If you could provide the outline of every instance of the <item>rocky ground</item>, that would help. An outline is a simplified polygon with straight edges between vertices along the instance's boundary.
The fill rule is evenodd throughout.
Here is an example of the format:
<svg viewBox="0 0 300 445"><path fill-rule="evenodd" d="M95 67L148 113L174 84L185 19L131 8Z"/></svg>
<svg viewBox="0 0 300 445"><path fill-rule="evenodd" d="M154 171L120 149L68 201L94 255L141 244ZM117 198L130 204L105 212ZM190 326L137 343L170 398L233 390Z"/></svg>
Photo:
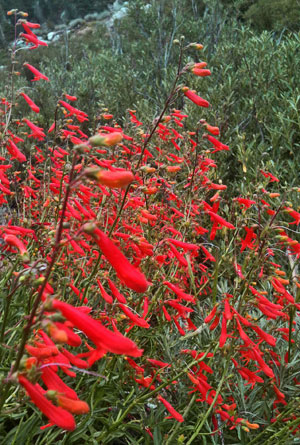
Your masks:
<svg viewBox="0 0 300 445"><path fill-rule="evenodd" d="M107 9L98 13L97 12L85 15L83 18L78 18L74 19L69 22L55 25L53 29L50 29L46 23L42 24L41 28L35 30L35 34L39 35L39 38L47 43L51 43L56 42L65 37L65 35L76 33L80 35L84 35L92 32L95 25L98 24L103 24L109 29L113 27L115 21L121 19L126 16L128 9L128 2L121 2L117 0L111 5L109 5Z"/></svg>

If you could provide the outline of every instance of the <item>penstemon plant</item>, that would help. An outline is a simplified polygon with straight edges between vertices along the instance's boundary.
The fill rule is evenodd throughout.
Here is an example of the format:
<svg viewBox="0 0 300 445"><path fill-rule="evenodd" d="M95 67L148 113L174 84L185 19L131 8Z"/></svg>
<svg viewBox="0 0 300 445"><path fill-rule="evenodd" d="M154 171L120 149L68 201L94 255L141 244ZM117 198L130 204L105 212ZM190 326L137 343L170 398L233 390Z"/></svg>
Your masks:
<svg viewBox="0 0 300 445"><path fill-rule="evenodd" d="M33 33L40 25L28 21L26 13L13 9L7 13L15 18L16 38L12 53L10 99L2 98L1 113L0 203L5 208L18 207L9 220L0 226L1 246L1 286L2 306L0 336L2 381L0 395L1 419L22 417L24 424L39 415L29 407L28 398L48 420L43 435L34 429L30 434L39 443L53 443L60 427L76 443L175 443L273 443L289 443L300 431L297 364L297 333L300 281L297 264L300 248L294 228L300 224L300 215L291 203L300 191L297 187L281 192L276 175L258 167L258 179L246 196L238 194L231 200L226 194L226 186L217 176L217 159L224 163L229 146L222 142L219 127L207 122L204 114L210 103L186 85L190 76L206 77L212 75L205 61L184 64L186 55L197 57L204 47L197 43L185 44L184 37L174 41L179 54L173 85L160 113L148 128L140 121L136 110L128 110L128 123L122 128L105 109L95 134L89 129L89 114L75 107L77 97L66 93L58 101L49 130L40 126L41 107L22 90L15 92L14 83L16 57L20 42L32 49L48 45ZM192 102L199 120L196 128L191 131L185 107L174 108L179 98L184 102ZM34 82L52 82L39 69L26 62L23 67L32 73ZM20 440L26 429L20 425L9 432L11 440ZM28 104L28 117L19 116L17 99ZM76 423L83 436L75 434Z"/></svg>

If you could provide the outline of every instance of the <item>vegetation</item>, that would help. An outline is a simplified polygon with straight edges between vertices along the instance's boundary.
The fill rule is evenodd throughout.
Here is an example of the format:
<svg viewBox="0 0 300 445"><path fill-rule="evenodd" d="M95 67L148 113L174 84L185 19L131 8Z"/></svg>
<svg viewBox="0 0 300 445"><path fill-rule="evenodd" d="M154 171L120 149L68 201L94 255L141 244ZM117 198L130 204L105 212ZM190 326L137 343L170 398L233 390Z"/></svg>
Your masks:
<svg viewBox="0 0 300 445"><path fill-rule="evenodd" d="M12 23L17 22L17 38L10 50L10 72L2 72L0 180L1 313L0 324L1 383L0 394L0 438L7 444L170 444L296 444L300 434L299 387L299 338L300 278L298 263L300 253L299 160L299 33L282 29L283 23L261 34L241 21L254 16L255 7L248 2L141 1L129 2L127 16L108 27L95 21L85 25L85 32L62 33L60 40L46 47L30 17L16 9L9 12Z"/></svg>

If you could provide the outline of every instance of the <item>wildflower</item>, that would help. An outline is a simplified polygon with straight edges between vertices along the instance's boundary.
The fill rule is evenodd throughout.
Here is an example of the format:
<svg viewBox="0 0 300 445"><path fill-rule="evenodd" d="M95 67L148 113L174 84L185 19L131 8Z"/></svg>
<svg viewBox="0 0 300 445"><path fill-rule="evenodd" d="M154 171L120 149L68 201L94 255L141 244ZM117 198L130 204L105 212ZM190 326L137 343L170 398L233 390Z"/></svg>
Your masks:
<svg viewBox="0 0 300 445"><path fill-rule="evenodd" d="M25 41L27 44L32 43L33 45L33 46L29 48L31 50L37 48L39 47L37 46L48 46L48 44L44 41L39 40L36 35L32 32L31 32L29 28L26 29L27 33L20 33L20 37L22 37ZM23 22L22 25L25 29L26 26Z"/></svg>
<svg viewBox="0 0 300 445"><path fill-rule="evenodd" d="M56 425L61 428L66 430L73 431L76 426L74 418L69 412L60 407L55 406L54 404L45 397L42 391L39 386L32 383L23 375L18 376L19 383L23 386L30 397L32 401L40 410L51 422L52 424Z"/></svg>
<svg viewBox="0 0 300 445"><path fill-rule="evenodd" d="M131 264L123 254L111 240L100 230L96 228L91 235L92 235L98 245L101 249L104 255L111 265L115 270L120 280L128 287L133 290L137 292L145 292L147 289L149 284L146 279L144 275L136 268Z"/></svg>
<svg viewBox="0 0 300 445"><path fill-rule="evenodd" d="M118 131L114 131L116 132L108 133L99 133L89 138L89 141L92 146L100 146L111 147L121 142L123 138L123 133Z"/></svg>
<svg viewBox="0 0 300 445"><path fill-rule="evenodd" d="M254 243L257 237L258 236L254 233L254 229L245 227L245 229L247 233L245 239L242 240L240 252L244 251L247 248L253 250L254 246Z"/></svg>
<svg viewBox="0 0 300 445"><path fill-rule="evenodd" d="M111 291L113 295L117 300L120 303L125 303L126 305L126 299L118 290L114 283L108 278L107 280Z"/></svg>
<svg viewBox="0 0 300 445"><path fill-rule="evenodd" d="M163 367L163 368L167 367L171 367L171 364L164 362L154 359L147 358L147 360L152 366L157 367L161 367L159 368Z"/></svg>
<svg viewBox="0 0 300 445"><path fill-rule="evenodd" d="M181 266L186 267L188 267L188 263L187 261L178 251L171 243L169 246L169 247L175 258L177 259Z"/></svg>
<svg viewBox="0 0 300 445"><path fill-rule="evenodd" d="M41 25L38 23L34 23L30 22L27 20L23 22L23 28L25 24L28 28L35 29L39 29ZM26 13L22 13L23 18L24 17L26 17L29 15Z"/></svg>
<svg viewBox="0 0 300 445"><path fill-rule="evenodd" d="M177 286L167 281L164 281L163 284L173 291L177 296L179 299L180 302L183 298L183 300L188 301L195 302L195 297L192 295L186 293L181 289Z"/></svg>
<svg viewBox="0 0 300 445"><path fill-rule="evenodd" d="M222 226L226 227L230 229L235 229L235 228L232 224L228 222L219 215L213 212L214 211L207 210L207 213L210 215L211 219Z"/></svg>
<svg viewBox="0 0 300 445"><path fill-rule="evenodd" d="M214 317L215 317L218 306L218 304L216 304L210 313L204 320L205 323L210 323Z"/></svg>
<svg viewBox="0 0 300 445"><path fill-rule="evenodd" d="M145 328L150 328L150 327L149 323L145 322L147 321L145 320L137 315L136 315L126 306L122 304L118 304L121 309L135 325Z"/></svg>
<svg viewBox="0 0 300 445"><path fill-rule="evenodd" d="M198 69L195 67L193 67L191 71L192 71L192 73L198 76L203 77L209 76L211 75L211 71L208 69Z"/></svg>
<svg viewBox="0 0 300 445"><path fill-rule="evenodd" d="M65 96L67 100L72 101L76 101L77 99L77 97L76 96L72 96L68 94L64 93L64 97Z"/></svg>
<svg viewBox="0 0 300 445"><path fill-rule="evenodd" d="M174 244L174 245L182 248L186 251L192 250L193 251L198 250L200 247L198 245L190 243L183 242L179 240L171 238L168 238L164 240L167 241L172 244Z"/></svg>
<svg viewBox="0 0 300 445"><path fill-rule="evenodd" d="M29 260L28 252L27 251L26 247L22 241L14 235L11 234L10 236L9 234L4 236L4 241L10 246L16 247L18 249L21 256L24 262L28 262Z"/></svg>
<svg viewBox="0 0 300 445"><path fill-rule="evenodd" d="M135 357L138 357L142 355L142 350L138 349L136 344L131 340L120 333L111 331L88 315L76 308L64 302L54 299L51 303L52 308L60 311L65 318L70 321L79 329L85 333L98 348L118 354L124 354Z"/></svg>
<svg viewBox="0 0 300 445"><path fill-rule="evenodd" d="M267 178L270 178L270 182L279 182L279 179L269 172L263 171L261 168L260 173Z"/></svg>
<svg viewBox="0 0 300 445"><path fill-rule="evenodd" d="M265 341L270 345L273 347L275 347L276 343L277 340L271 335L262 330L259 326L256 326L252 325L251 328L258 334L261 339Z"/></svg>
<svg viewBox="0 0 300 445"><path fill-rule="evenodd" d="M212 126L206 123L205 126L206 126L206 130L211 133L211 134L216 135L218 136L220 132L219 128L215 126Z"/></svg>
<svg viewBox="0 0 300 445"><path fill-rule="evenodd" d="M205 139L207 139L214 145L215 149L212 153L214 153L218 151L224 150L229 151L229 147L226 145L222 143L218 140L212 136L207 134L204 134L203 137Z"/></svg>
<svg viewBox="0 0 300 445"><path fill-rule="evenodd" d="M179 422L183 422L184 420L184 419L181 414L176 411L169 402L160 395L157 396L159 397L157 397L160 402L162 402L165 407L169 412L173 418L174 418Z"/></svg>
<svg viewBox="0 0 300 445"><path fill-rule="evenodd" d="M189 89L187 88L189 87L183 87L182 90L185 93L183 94L194 103L199 106L204 107L209 107L209 102L199 96L193 91Z"/></svg>
<svg viewBox="0 0 300 445"><path fill-rule="evenodd" d="M35 347L30 345L26 345L25 347L29 354L40 359L48 358L52 356L55 356L59 354L59 352L56 346L38 345L40 346Z"/></svg>
<svg viewBox="0 0 300 445"><path fill-rule="evenodd" d="M97 279L97 283L99 287L101 294L102 298L108 303L111 304L113 303L113 299L112 298L105 290L99 279Z"/></svg>
<svg viewBox="0 0 300 445"><path fill-rule="evenodd" d="M39 127L34 124L29 120L25 118L23 118L23 120L28 126L32 131L32 134L28 135L28 137L32 137L38 139L38 140L42 140L44 139L46 135L44 133L43 128Z"/></svg>
<svg viewBox="0 0 300 445"><path fill-rule="evenodd" d="M25 100L30 107L34 112L39 113L40 109L32 100L32 99L29 98L29 96L22 92L20 94Z"/></svg>
<svg viewBox="0 0 300 445"><path fill-rule="evenodd" d="M203 45L199 43L190 43L189 46L197 50L201 50L203 49Z"/></svg>
<svg viewBox="0 0 300 445"><path fill-rule="evenodd" d="M49 390L54 390L65 395L66 396L70 399L74 400L78 400L78 396L77 396L76 392L63 382L63 380L52 370L50 366L45 366L41 367L41 378L44 383Z"/></svg>
<svg viewBox="0 0 300 445"><path fill-rule="evenodd" d="M83 360L82 360L77 356L76 356L64 348L61 348L61 350L63 354L70 362L72 364L77 367L81 369L85 369L89 366L87 362Z"/></svg>
<svg viewBox="0 0 300 445"><path fill-rule="evenodd" d="M53 401L60 407L73 414L85 414L89 412L89 407L87 403L81 400L74 400L60 394L53 390L49 390L51 391L47 391L46 396L48 399Z"/></svg>
<svg viewBox="0 0 300 445"><path fill-rule="evenodd" d="M8 151L12 157L11 158L12 160L15 159L19 161L20 162L25 162L26 160L26 158L24 154L22 153L21 152L16 145L11 139L8 139L7 144L6 142L6 147Z"/></svg>
<svg viewBox="0 0 300 445"><path fill-rule="evenodd" d="M85 169L85 175L90 178L95 179L99 184L104 185L110 188L123 188L130 184L130 183L134 181L134 176L132 172L124 170L120 171L103 170L96 168Z"/></svg>
<svg viewBox="0 0 300 445"><path fill-rule="evenodd" d="M219 341L219 347L222 348L225 344L228 336L227 333L227 321L224 315L222 319L221 335Z"/></svg>
<svg viewBox="0 0 300 445"><path fill-rule="evenodd" d="M198 69L202 69L206 67L207 65L207 63L203 61L204 62L199 62L192 65L192 70L193 68Z"/></svg>
<svg viewBox="0 0 300 445"><path fill-rule="evenodd" d="M289 207L286 207L285 210L293 219L294 217L294 222L289 222L289 224L294 224L299 225L300 223L300 213L296 211Z"/></svg>
<svg viewBox="0 0 300 445"><path fill-rule="evenodd" d="M245 209L246 209L250 208L253 204L257 204L255 203L257 202L249 199L243 198L236 198L233 200L240 202L238 203L245 207Z"/></svg>
<svg viewBox="0 0 300 445"><path fill-rule="evenodd" d="M88 115L84 112L72 106L66 102L61 100L59 100L59 102L65 109L69 111L68 117L69 116L75 115L77 119L81 122L88 120ZM79 139L78 138L78 143L80 144L83 142Z"/></svg>
<svg viewBox="0 0 300 445"><path fill-rule="evenodd" d="M245 420L245 424L248 428L253 429L258 429L259 427L259 425L255 423L250 423L249 421Z"/></svg>
<svg viewBox="0 0 300 445"><path fill-rule="evenodd" d="M81 345L81 339L79 335L73 332L74 331L63 323L59 322L55 322L54 324L56 325L58 329L65 331L65 332L67 335L67 339L66 343L71 346L77 347Z"/></svg>

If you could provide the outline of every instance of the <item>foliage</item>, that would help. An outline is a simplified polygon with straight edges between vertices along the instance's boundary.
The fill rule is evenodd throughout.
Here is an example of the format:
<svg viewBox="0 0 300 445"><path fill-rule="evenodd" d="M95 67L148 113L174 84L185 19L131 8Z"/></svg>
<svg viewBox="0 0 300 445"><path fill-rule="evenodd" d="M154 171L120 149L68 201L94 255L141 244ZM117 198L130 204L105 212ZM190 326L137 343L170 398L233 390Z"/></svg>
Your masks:
<svg viewBox="0 0 300 445"><path fill-rule="evenodd" d="M244 17L252 23L258 31L265 30L275 30L279 31L285 28L294 31L299 30L300 16L300 4L298 0L260 0L253 3L245 13Z"/></svg>

